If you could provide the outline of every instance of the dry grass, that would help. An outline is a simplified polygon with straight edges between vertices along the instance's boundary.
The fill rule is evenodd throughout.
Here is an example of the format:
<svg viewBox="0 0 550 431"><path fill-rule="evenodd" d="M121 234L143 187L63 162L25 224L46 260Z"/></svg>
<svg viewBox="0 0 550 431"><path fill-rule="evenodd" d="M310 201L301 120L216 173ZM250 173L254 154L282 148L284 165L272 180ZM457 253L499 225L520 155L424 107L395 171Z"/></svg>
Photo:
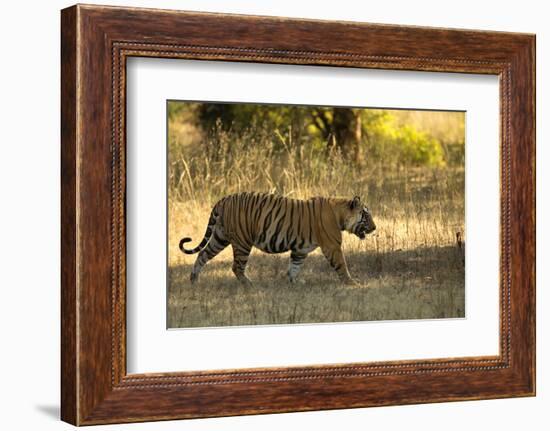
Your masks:
<svg viewBox="0 0 550 431"><path fill-rule="evenodd" d="M169 268L168 327L190 327L411 319L464 317L464 276L463 255L456 243L456 231L464 231L464 170L456 168L373 169L365 172L351 172L344 165L332 164L334 171L325 168L320 177L309 176L298 167L287 162L295 156L290 153L286 162L279 159L277 164L258 156L252 158L250 154L239 163L257 165L249 174L243 167L238 171L239 183L233 178L224 181L222 171L215 177L212 169L207 178L192 171L193 161L185 161L187 172L180 176L179 194L171 193L169 205ZM201 241L212 205L224 189L229 193L238 190L270 191L268 181L273 181L278 192L299 197L334 194L351 197L359 192L367 201L377 225L377 231L363 241L344 233L344 249L351 275L361 284L352 287L343 286L318 250L310 254L304 264L298 285L289 285L286 280L288 253L270 256L254 249L246 271L253 282L253 287L240 286L231 271L231 247L227 248L204 268L199 283L192 286L189 281L189 275L196 256L183 255L177 245L182 236L191 236L195 242Z"/></svg>
<svg viewBox="0 0 550 431"><path fill-rule="evenodd" d="M399 251L380 254L346 252L351 273L360 282L359 286L347 286L340 284L322 256L316 253L308 257L302 273L302 282L295 285L288 284L285 279L286 259L256 253L250 258L248 274L254 282L253 287L242 286L234 277L230 269L231 263L225 259L211 262L200 283L192 287L188 281L191 264L170 266L169 327L188 327L358 321L439 318L464 317L464 273L459 252L454 246L422 248L412 251Z"/></svg>
<svg viewBox="0 0 550 431"><path fill-rule="evenodd" d="M255 126L240 135L219 127L206 133L185 115L169 117L169 204L169 250L168 327L192 327L438 318L464 317L464 256L456 243L456 232L464 232L464 168L459 166L463 158L464 114L397 111L392 114L397 123L410 124L438 139L445 149L449 166L401 167L390 153L369 159L371 141L364 142L365 159L353 164L306 134L296 143L293 133ZM290 253L270 256L254 249L247 267L247 274L254 284L246 288L239 284L231 271L232 254L230 246L203 268L198 284L190 285L189 277L196 255L185 255L178 250L179 240L186 235L193 238L193 246L202 239L211 208L222 196L239 191L273 192L296 198L319 196L362 197L368 204L377 226L375 234L363 241L344 233L344 250L352 277L360 283L356 287L342 286L318 249L310 254L304 264L297 285L289 285L285 277Z"/></svg>

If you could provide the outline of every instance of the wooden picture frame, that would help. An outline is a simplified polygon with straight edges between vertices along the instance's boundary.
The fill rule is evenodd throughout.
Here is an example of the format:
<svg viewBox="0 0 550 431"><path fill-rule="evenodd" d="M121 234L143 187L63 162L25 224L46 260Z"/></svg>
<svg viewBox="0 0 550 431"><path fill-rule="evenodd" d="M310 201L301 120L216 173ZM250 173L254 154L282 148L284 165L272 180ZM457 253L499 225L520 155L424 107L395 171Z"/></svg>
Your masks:
<svg viewBox="0 0 550 431"><path fill-rule="evenodd" d="M61 11L61 108L62 271L61 420L78 425L283 412L527 396L535 395L535 35L354 23L79 5ZM492 357L473 357L277 368L146 374L126 374L125 268L125 64L129 56L135 56L310 65L324 65L383 69L491 74L500 76L501 178L500 355Z"/></svg>

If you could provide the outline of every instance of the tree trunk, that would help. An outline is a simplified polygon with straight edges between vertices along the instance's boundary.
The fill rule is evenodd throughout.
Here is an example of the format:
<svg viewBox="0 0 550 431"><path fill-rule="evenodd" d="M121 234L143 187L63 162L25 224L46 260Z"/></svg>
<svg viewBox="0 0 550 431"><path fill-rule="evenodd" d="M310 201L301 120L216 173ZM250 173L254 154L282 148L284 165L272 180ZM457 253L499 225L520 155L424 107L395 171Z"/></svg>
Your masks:
<svg viewBox="0 0 550 431"><path fill-rule="evenodd" d="M349 108L334 108L333 115L332 130L335 142L345 159L352 160L357 163L361 163L362 159L361 149L362 131L362 124L360 115L360 111Z"/></svg>

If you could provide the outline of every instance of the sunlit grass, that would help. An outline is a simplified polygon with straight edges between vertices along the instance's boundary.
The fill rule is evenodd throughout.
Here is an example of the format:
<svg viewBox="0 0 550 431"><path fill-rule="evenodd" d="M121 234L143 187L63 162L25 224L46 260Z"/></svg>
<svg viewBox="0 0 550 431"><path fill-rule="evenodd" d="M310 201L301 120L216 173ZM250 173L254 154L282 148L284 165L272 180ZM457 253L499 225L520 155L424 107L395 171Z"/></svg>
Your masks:
<svg viewBox="0 0 550 431"><path fill-rule="evenodd" d="M462 114L397 111L392 114L397 126L414 122L416 129L437 139L451 163L417 167L398 164L390 151L381 158L369 158L368 146L376 142L365 142L362 161L352 163L335 150L306 136L299 142L292 141L295 134L255 127L240 136L220 128L207 135L191 122L171 119L169 123L168 180L169 198L168 241L169 262L168 317L169 327L188 327L411 319L464 317L464 251L457 243L457 231L464 239L464 170L462 166L464 123ZM225 195L244 191L270 192L301 199L317 196L362 197L373 214L378 229L363 241L345 233L343 246L351 275L360 284L351 287L342 285L318 249L306 258L297 285L287 284L286 277L289 254L268 255L254 249L246 270L253 286L240 286L231 271L232 253L230 246L205 267L197 284L190 285L189 275L196 256L182 254L177 246L181 237L193 237L192 247L202 239L212 206Z"/></svg>
<svg viewBox="0 0 550 431"><path fill-rule="evenodd" d="M202 239L212 204L207 199L171 200L169 204L169 290L168 305L169 327L180 327L355 321L464 317L464 277L463 254L456 242L456 233L464 229L464 178L462 169L419 169L358 173L357 177L341 181L340 189L361 193L370 207L378 230L363 241L344 233L344 250L351 274L360 284L355 287L342 286L318 249L306 258L298 285L290 285L285 281L289 255L268 255L254 249L247 270L254 287L240 286L231 271L232 252L230 246L204 268L199 283L192 286L189 281L189 273L196 257L183 254L178 250L178 242L184 236L191 236L196 243ZM300 190L307 196L320 195L320 185L310 193Z"/></svg>

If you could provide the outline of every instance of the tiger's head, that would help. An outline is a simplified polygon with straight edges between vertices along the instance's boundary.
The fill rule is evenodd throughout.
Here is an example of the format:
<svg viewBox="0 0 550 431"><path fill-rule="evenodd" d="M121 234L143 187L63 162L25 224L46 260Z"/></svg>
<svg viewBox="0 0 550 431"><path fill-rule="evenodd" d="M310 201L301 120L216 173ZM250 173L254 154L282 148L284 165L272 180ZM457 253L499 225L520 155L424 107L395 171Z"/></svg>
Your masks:
<svg viewBox="0 0 550 431"><path fill-rule="evenodd" d="M362 240L367 236L365 235L373 232L376 228L376 226L369 210L361 201L360 196L355 196L353 199L346 202L346 209L344 219L344 229L350 233L354 234Z"/></svg>

